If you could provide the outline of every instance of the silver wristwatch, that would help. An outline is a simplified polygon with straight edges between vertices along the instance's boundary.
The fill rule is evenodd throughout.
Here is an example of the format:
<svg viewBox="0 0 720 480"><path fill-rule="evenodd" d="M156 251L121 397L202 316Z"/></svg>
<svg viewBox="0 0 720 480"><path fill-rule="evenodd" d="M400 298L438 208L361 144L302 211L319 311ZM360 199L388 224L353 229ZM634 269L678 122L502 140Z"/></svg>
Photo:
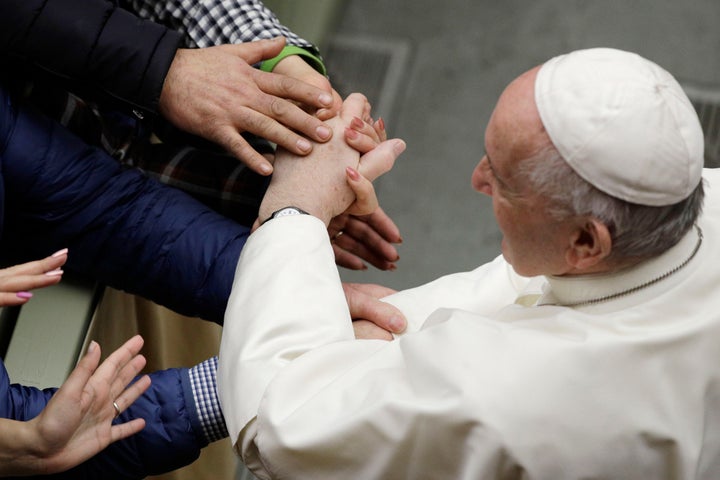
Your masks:
<svg viewBox="0 0 720 480"><path fill-rule="evenodd" d="M297 215L308 215L309 213L297 207L292 206L288 206L280 209L274 212L265 220L261 223L263 224L270 220L280 217L286 216Z"/></svg>

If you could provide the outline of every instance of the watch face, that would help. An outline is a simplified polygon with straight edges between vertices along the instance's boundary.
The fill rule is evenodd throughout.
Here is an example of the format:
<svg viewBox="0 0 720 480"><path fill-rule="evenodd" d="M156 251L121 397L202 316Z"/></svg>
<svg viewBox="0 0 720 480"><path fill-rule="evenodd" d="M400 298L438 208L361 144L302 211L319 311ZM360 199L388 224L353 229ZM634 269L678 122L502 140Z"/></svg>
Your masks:
<svg viewBox="0 0 720 480"><path fill-rule="evenodd" d="M291 207L286 207L276 212L273 216L274 218L277 217L296 215L302 214L302 213L299 209Z"/></svg>

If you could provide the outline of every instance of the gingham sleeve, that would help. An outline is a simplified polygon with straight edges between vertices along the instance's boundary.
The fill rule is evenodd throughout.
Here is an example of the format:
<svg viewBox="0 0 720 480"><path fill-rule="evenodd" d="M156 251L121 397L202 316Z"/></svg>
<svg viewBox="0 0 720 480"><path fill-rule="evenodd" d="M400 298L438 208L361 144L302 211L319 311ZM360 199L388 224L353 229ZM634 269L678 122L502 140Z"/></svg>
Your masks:
<svg viewBox="0 0 720 480"><path fill-rule="evenodd" d="M125 0L123 4L142 18L149 19L185 33L186 37L187 47L205 47L230 43L235 44L283 36L287 39L287 44L310 49L313 53L318 54L317 49L309 42L301 38L282 25L274 13L258 0Z"/></svg>
<svg viewBox="0 0 720 480"><path fill-rule="evenodd" d="M189 370L190 381L192 392L195 402L199 419L203 432L210 443L227 437L228 435L223 414L218 400L216 376L218 360L216 356L193 367Z"/></svg>

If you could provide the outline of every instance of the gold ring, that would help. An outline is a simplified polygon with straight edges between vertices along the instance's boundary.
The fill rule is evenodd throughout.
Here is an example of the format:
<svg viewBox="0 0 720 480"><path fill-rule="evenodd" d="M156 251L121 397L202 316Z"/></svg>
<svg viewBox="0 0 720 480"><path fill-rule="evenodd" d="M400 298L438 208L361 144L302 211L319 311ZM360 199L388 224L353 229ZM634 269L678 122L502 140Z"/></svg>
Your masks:
<svg viewBox="0 0 720 480"><path fill-rule="evenodd" d="M116 412L115 418L116 418L121 415L121 411L119 407L115 401L113 401L112 404Z"/></svg>

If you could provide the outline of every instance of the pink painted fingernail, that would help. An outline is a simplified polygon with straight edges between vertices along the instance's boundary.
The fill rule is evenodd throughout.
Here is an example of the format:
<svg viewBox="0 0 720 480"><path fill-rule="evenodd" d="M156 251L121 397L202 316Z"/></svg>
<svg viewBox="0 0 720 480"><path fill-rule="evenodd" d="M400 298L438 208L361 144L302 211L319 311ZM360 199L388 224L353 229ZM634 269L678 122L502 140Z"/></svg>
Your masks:
<svg viewBox="0 0 720 480"><path fill-rule="evenodd" d="M361 119L357 117L353 117L353 118L350 125L354 128L358 129L362 129L364 127L364 123Z"/></svg>
<svg viewBox="0 0 720 480"><path fill-rule="evenodd" d="M68 248L65 248L58 251L51 255L51 257L58 257L68 253Z"/></svg>
<svg viewBox="0 0 720 480"><path fill-rule="evenodd" d="M56 269L51 271L45 272L46 277L47 276L59 276L63 274L65 272L61 269Z"/></svg>
<svg viewBox="0 0 720 480"><path fill-rule="evenodd" d="M359 133L351 128L346 128L345 131L346 136L350 139L353 140L359 138Z"/></svg>
<svg viewBox="0 0 720 480"><path fill-rule="evenodd" d="M361 179L360 175L358 171L351 167L346 167L346 170L347 174L352 180L357 181Z"/></svg>
<svg viewBox="0 0 720 480"><path fill-rule="evenodd" d="M16 295L19 298L24 299L28 299L32 297L34 295L30 292L22 291L21 292L17 292Z"/></svg>

